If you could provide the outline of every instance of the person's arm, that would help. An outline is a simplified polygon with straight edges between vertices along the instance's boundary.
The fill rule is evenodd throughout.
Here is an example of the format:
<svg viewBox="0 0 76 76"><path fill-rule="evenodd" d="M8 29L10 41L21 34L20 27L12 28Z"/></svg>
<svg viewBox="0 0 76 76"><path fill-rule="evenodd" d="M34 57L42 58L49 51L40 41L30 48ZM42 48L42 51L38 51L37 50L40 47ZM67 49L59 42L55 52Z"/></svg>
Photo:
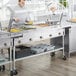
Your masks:
<svg viewBox="0 0 76 76"><path fill-rule="evenodd" d="M11 14L10 15L10 20L13 21L18 22L19 20L19 18L16 18L14 10L13 11L11 7L8 7L9 10Z"/></svg>
<svg viewBox="0 0 76 76"><path fill-rule="evenodd" d="M14 21L17 22L19 21L19 19L15 17L15 14L11 7L8 7L8 8L10 12L10 18L8 28L9 33L12 26L12 24Z"/></svg>

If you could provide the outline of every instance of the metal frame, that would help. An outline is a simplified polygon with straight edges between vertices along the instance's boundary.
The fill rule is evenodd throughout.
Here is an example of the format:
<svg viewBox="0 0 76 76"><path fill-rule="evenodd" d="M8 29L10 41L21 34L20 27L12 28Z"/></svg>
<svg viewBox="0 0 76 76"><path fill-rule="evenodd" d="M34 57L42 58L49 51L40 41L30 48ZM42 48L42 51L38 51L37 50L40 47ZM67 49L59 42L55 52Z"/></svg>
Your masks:
<svg viewBox="0 0 76 76"><path fill-rule="evenodd" d="M15 46L17 45L14 44L15 38L13 38L13 48L12 46L13 50L13 59L11 65L12 63L12 70L16 70L15 63L17 61L27 59L33 57L40 56L38 55L43 55L49 53L55 52L61 50L63 50L63 59L65 57L64 46L64 40L65 30L65 28L62 36L62 40L63 44L62 48L55 49L51 51L46 52L39 54L29 56L17 59L15 59ZM57 37L59 37L58 35Z"/></svg>
<svg viewBox="0 0 76 76"><path fill-rule="evenodd" d="M49 51L39 54L29 56L18 59L15 59L15 50L16 44L15 43L15 39L19 38L23 36L23 34L19 35L21 34L12 35L14 34L10 33L10 62L9 60L10 66L10 70L12 73L10 75L12 74L12 76L17 74L17 72L15 64L16 61L27 59L33 57L40 56L38 55L43 55L49 53L55 52L56 51L63 50L63 58L65 56L64 49L64 41L65 29L64 30L62 35L58 35L57 37L63 36L62 37L63 46L60 48L55 49L51 51ZM49 37L52 38L56 38L54 37ZM59 28L62 29L64 28ZM41 40L43 40L42 38ZM3 63L2 65L4 65Z"/></svg>

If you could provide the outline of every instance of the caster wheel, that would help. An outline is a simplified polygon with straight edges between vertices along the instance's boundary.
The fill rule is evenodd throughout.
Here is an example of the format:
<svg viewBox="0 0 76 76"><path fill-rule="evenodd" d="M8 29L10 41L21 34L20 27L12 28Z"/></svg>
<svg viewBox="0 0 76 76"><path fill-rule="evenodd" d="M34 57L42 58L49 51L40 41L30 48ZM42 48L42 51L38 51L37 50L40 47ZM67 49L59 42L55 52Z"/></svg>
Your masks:
<svg viewBox="0 0 76 76"><path fill-rule="evenodd" d="M2 65L2 71L5 71L5 65Z"/></svg>
<svg viewBox="0 0 76 76"><path fill-rule="evenodd" d="M14 70L13 74L16 75L18 74L17 70Z"/></svg>
<svg viewBox="0 0 76 76"><path fill-rule="evenodd" d="M55 52L53 52L49 54L51 55L49 56L54 57L55 56Z"/></svg>
<svg viewBox="0 0 76 76"><path fill-rule="evenodd" d="M17 75L18 74L17 70L12 70L14 71L11 71L10 75L13 76L13 75Z"/></svg>
<svg viewBox="0 0 76 76"><path fill-rule="evenodd" d="M1 65L0 67L0 72L1 70Z"/></svg>
<svg viewBox="0 0 76 76"><path fill-rule="evenodd" d="M0 71L3 72L5 71L5 65L1 65L3 66L0 66Z"/></svg>
<svg viewBox="0 0 76 76"><path fill-rule="evenodd" d="M63 58L63 60L66 60L67 59L65 55Z"/></svg>
<svg viewBox="0 0 76 76"><path fill-rule="evenodd" d="M10 74L10 76L13 76L13 71L11 71Z"/></svg>

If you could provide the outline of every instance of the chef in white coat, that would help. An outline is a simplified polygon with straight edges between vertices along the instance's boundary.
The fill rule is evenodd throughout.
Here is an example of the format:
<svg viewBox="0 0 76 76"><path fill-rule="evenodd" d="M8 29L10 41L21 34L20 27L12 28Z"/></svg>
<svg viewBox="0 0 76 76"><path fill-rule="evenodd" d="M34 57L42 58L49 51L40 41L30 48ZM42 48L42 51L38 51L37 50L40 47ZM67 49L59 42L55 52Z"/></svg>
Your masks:
<svg viewBox="0 0 76 76"><path fill-rule="evenodd" d="M11 26L12 21L13 22L15 22L17 24L21 24L32 20L32 15L31 17L32 14L31 13L27 13L26 10L26 3L25 5L26 0L18 0L18 4L16 6L12 6L8 7L11 12L11 15L9 25L9 30Z"/></svg>

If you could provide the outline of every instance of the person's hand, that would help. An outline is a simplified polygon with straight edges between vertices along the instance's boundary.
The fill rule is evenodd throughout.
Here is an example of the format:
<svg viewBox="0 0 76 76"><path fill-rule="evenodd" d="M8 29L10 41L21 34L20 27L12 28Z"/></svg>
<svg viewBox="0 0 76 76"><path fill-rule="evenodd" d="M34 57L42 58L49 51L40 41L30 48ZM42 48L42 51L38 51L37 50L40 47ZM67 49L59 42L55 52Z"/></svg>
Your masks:
<svg viewBox="0 0 76 76"><path fill-rule="evenodd" d="M15 23L16 22L19 22L21 20L18 18L14 18Z"/></svg>

